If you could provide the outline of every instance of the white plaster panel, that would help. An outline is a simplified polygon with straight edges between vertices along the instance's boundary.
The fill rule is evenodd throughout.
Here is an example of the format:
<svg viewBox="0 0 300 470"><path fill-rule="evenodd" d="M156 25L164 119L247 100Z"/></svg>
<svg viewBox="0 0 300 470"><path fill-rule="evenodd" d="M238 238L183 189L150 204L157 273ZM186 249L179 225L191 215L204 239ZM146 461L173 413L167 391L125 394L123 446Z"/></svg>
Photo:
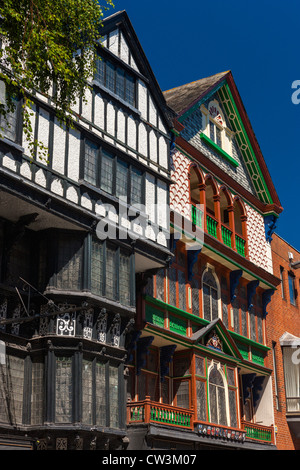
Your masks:
<svg viewBox="0 0 300 470"><path fill-rule="evenodd" d="M168 217L167 196L167 187L166 183L163 182L158 180L157 187L157 221L158 225L162 226L162 227L167 229L169 225Z"/></svg>
<svg viewBox="0 0 300 470"><path fill-rule="evenodd" d="M143 123L139 123L138 131L139 133L139 140L138 138L139 147L138 149L139 153L146 157L147 157L148 153L147 133L146 127Z"/></svg>
<svg viewBox="0 0 300 470"><path fill-rule="evenodd" d="M126 41L122 32L121 31L120 37L121 41L120 42L120 57L127 65L129 62L129 49Z"/></svg>
<svg viewBox="0 0 300 470"><path fill-rule="evenodd" d="M23 130L22 137L22 143L24 150L24 154L28 156L31 156L30 151L30 147L29 145L30 141L28 141L26 135ZM36 112L36 105L34 104L32 104L29 118L32 129L33 133L35 128Z"/></svg>
<svg viewBox="0 0 300 470"><path fill-rule="evenodd" d="M136 122L132 116L129 116L128 119L128 127L127 142L130 147L136 150Z"/></svg>
<svg viewBox="0 0 300 470"><path fill-rule="evenodd" d="M14 158L10 155L5 155L3 158L3 166L15 172L16 170L16 162ZM31 177L31 173L30 171L30 175Z"/></svg>
<svg viewBox="0 0 300 470"><path fill-rule="evenodd" d="M64 174L65 170L64 168L65 162L65 148L66 130L65 125L60 125L59 121L55 117L54 124L54 130L53 147L52 168L61 174Z"/></svg>
<svg viewBox="0 0 300 470"><path fill-rule="evenodd" d="M115 109L112 103L110 101L107 105L107 131L110 135L114 136L115 134L115 124L116 114Z"/></svg>
<svg viewBox="0 0 300 470"><path fill-rule="evenodd" d="M92 202L90 196L86 193L85 192L82 196L81 201L82 208L83 207L89 210L92 210Z"/></svg>
<svg viewBox="0 0 300 470"><path fill-rule="evenodd" d="M163 168L168 169L168 146L165 137L161 136L159 139L159 163Z"/></svg>
<svg viewBox="0 0 300 470"><path fill-rule="evenodd" d="M118 110L117 115L117 139L125 143L125 116L122 110Z"/></svg>
<svg viewBox="0 0 300 470"><path fill-rule="evenodd" d="M80 155L80 132L75 129L70 129L69 134L69 140L68 163L68 177L74 181L78 181L79 177Z"/></svg>
<svg viewBox="0 0 300 470"><path fill-rule="evenodd" d="M156 212L155 207L155 177L151 175L148 173L146 173L145 182L145 190L146 194L145 197L146 209L148 216L151 221L155 222L155 216Z"/></svg>
<svg viewBox="0 0 300 470"><path fill-rule="evenodd" d="M150 123L156 127L157 127L157 110L152 98L150 94L149 96L149 119Z"/></svg>
<svg viewBox="0 0 300 470"><path fill-rule="evenodd" d="M91 122L92 120L92 93L88 88L85 93L85 99L82 100L82 117Z"/></svg>
<svg viewBox="0 0 300 470"><path fill-rule="evenodd" d="M35 177L35 183L45 188L46 186L46 179L45 172L41 169L40 169L36 172Z"/></svg>
<svg viewBox="0 0 300 470"><path fill-rule="evenodd" d="M166 134L168 133L168 132L162 121L160 116L158 116L158 126L159 130L160 130Z"/></svg>
<svg viewBox="0 0 300 470"><path fill-rule="evenodd" d="M104 129L104 124L105 108L103 99L100 93L97 93L95 96L95 103L94 118L94 124L102 129Z"/></svg>
<svg viewBox="0 0 300 470"><path fill-rule="evenodd" d="M154 161L152 162L156 162L158 161L157 148L157 138L156 133L152 130L151 129L149 136L150 154L150 160Z"/></svg>
<svg viewBox="0 0 300 470"><path fill-rule="evenodd" d="M51 191L58 195L63 196L63 187L61 181L58 179L56 179L52 181L51 187Z"/></svg>
<svg viewBox="0 0 300 470"><path fill-rule="evenodd" d="M28 179L30 179L32 178L32 174L30 164L26 162L23 162L20 168L20 174L24 177Z"/></svg>
<svg viewBox="0 0 300 470"><path fill-rule="evenodd" d="M118 55L118 47L119 39L118 41L119 35L119 30L117 29L109 33L109 50L116 55Z"/></svg>
<svg viewBox="0 0 300 470"><path fill-rule="evenodd" d="M138 82L138 102L139 110L143 119L147 120L147 88L145 84L140 80Z"/></svg>
<svg viewBox="0 0 300 470"><path fill-rule="evenodd" d="M48 112L42 108L40 108L39 113L38 134L38 141L42 143L48 150L49 140L49 132L50 120L50 116L49 112ZM45 156L38 146L37 153L37 159L43 159L44 161Z"/></svg>
<svg viewBox="0 0 300 470"><path fill-rule="evenodd" d="M76 204L78 204L78 196L77 192L74 187L69 187L66 192L66 198L70 201Z"/></svg>

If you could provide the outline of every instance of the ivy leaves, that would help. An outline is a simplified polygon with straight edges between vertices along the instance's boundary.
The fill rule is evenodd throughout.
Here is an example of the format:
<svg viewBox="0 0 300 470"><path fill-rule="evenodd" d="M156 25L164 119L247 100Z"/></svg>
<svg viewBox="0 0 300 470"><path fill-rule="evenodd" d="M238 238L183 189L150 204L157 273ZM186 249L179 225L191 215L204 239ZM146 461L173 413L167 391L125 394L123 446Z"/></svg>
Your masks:
<svg viewBox="0 0 300 470"><path fill-rule="evenodd" d="M104 0L104 6L99 5L98 0L1 0L0 5L0 36L2 40L2 48L0 52L0 79L5 82L7 94L7 106L0 105L0 114L5 115L13 106L12 96L20 93L23 100L23 130L31 145L31 154L34 154L39 143L33 141L33 134L30 123L30 109L32 102L32 97L37 90L51 98L58 118L62 123L72 120L72 107L80 97L84 97L88 84L89 79L94 76L96 47L101 35L101 21L105 10L114 6L112 0Z"/></svg>

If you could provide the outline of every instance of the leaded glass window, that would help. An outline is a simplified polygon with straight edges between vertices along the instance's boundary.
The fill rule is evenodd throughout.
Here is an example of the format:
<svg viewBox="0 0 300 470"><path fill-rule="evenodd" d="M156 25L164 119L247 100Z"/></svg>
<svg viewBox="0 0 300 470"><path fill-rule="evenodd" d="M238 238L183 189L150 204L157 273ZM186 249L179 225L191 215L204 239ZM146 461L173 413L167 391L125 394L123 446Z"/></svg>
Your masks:
<svg viewBox="0 0 300 470"><path fill-rule="evenodd" d="M0 421L16 425L22 424L23 402L24 372L24 359L6 354L5 357L6 359L5 364L0 364L1 379L0 382Z"/></svg>
<svg viewBox="0 0 300 470"><path fill-rule="evenodd" d="M107 247L106 252L106 297L110 299L115 299L116 297L116 249Z"/></svg>
<svg viewBox="0 0 300 470"><path fill-rule="evenodd" d="M136 96L135 98L136 81L134 77L126 72L124 69L115 66L109 61L99 55L98 56L96 62L95 82L98 82L107 88L112 92L132 106L135 107L136 105Z"/></svg>
<svg viewBox="0 0 300 470"><path fill-rule="evenodd" d="M191 282L192 294L192 313L199 316L199 283L198 279L193 278Z"/></svg>
<svg viewBox="0 0 300 470"><path fill-rule="evenodd" d="M58 289L64 289L79 290L81 289L82 269L82 240L78 237L71 237L70 234L65 233L59 235L58 242L57 265L57 273L56 280Z"/></svg>
<svg viewBox="0 0 300 470"><path fill-rule="evenodd" d="M19 104L18 100L14 98L12 98L13 103L14 107L8 113L8 110L6 116L1 115L0 118L0 136L3 136L9 139L14 142L16 142L17 138L17 123L19 112L18 113ZM6 105L6 110L8 109Z"/></svg>
<svg viewBox="0 0 300 470"><path fill-rule="evenodd" d="M256 341L256 318L255 311L254 307L252 307L249 312L250 316L250 338L255 341Z"/></svg>
<svg viewBox="0 0 300 470"><path fill-rule="evenodd" d="M118 392L119 388L118 373L118 366L109 365L109 385L110 407L110 427L117 428L119 427L119 399Z"/></svg>
<svg viewBox="0 0 300 470"><path fill-rule="evenodd" d="M229 389L228 392L229 396L229 400L230 420L230 425L233 427L238 427L237 416L237 409L236 394L236 390L234 389Z"/></svg>
<svg viewBox="0 0 300 470"><path fill-rule="evenodd" d="M202 282L203 288L203 300L204 318L207 320L212 321L218 318L219 315L218 310L218 288L217 283L214 276L211 271L212 270L208 270L204 273Z"/></svg>
<svg viewBox="0 0 300 470"><path fill-rule="evenodd" d="M176 381L174 385L175 387L176 402L178 407L189 409L189 381L185 380L186 381Z"/></svg>
<svg viewBox="0 0 300 470"><path fill-rule="evenodd" d="M38 358L34 358L32 362L32 383L31 406L31 424L35 424L35 425L43 423L44 413L43 414L44 408L45 397L44 390L44 364L43 360Z"/></svg>
<svg viewBox="0 0 300 470"><path fill-rule="evenodd" d="M128 165L124 162L118 158L116 168L116 197L126 199L127 201L128 187Z"/></svg>
<svg viewBox="0 0 300 470"><path fill-rule="evenodd" d="M91 267L91 288L92 292L99 295L103 295L103 244L93 239L92 244Z"/></svg>
<svg viewBox="0 0 300 470"><path fill-rule="evenodd" d="M178 270L178 279L179 299L179 308L183 310L186 310L186 281L185 272L180 270Z"/></svg>
<svg viewBox="0 0 300 470"><path fill-rule="evenodd" d="M213 366L209 374L209 395L210 417L210 421L213 423L223 425L227 425L226 406L226 402L225 387L224 380L220 371L218 368L217 364L213 364Z"/></svg>
<svg viewBox="0 0 300 470"><path fill-rule="evenodd" d="M174 268L169 268L168 272L169 274L169 304L175 306L176 306L176 269Z"/></svg>
<svg viewBox="0 0 300 470"><path fill-rule="evenodd" d="M164 269L161 269L157 272L156 277L156 298L159 300L163 301L165 300L164 293L164 283L165 279L164 274L165 273Z"/></svg>
<svg viewBox="0 0 300 470"><path fill-rule="evenodd" d="M142 172L132 167L131 172L131 204L142 204Z"/></svg>
<svg viewBox="0 0 300 470"><path fill-rule="evenodd" d="M173 373L174 377L181 377L189 374L190 372L189 367L190 369L190 357L188 356L178 356L178 355L174 358L173 369Z"/></svg>
<svg viewBox="0 0 300 470"><path fill-rule="evenodd" d="M99 146L93 142L86 139L85 143L85 147L84 170L84 176L86 180L92 184L96 185L97 184L98 162Z"/></svg>
<svg viewBox="0 0 300 470"><path fill-rule="evenodd" d="M195 369L196 375L205 376L205 363L204 358L200 357L201 356L196 356L195 359L195 363L196 371Z"/></svg>
<svg viewBox="0 0 300 470"><path fill-rule="evenodd" d="M121 251L120 253L119 274L119 299L122 304L126 305L130 305L130 257L125 253Z"/></svg>
<svg viewBox="0 0 300 470"><path fill-rule="evenodd" d="M106 368L104 363L96 361L96 365L95 376L96 388L95 386L96 392L96 424L102 426L106 426L106 375L105 370Z"/></svg>
<svg viewBox="0 0 300 470"><path fill-rule="evenodd" d="M202 381L198 380L196 382L197 408L197 419L201 421L206 421L207 417L206 416L206 383Z"/></svg>
<svg viewBox="0 0 300 470"><path fill-rule="evenodd" d="M57 357L56 362L56 375L55 390L56 394L55 405L56 406L55 413L55 423L68 423L72 422L72 358L68 357Z"/></svg>
<svg viewBox="0 0 300 470"><path fill-rule="evenodd" d="M113 172L114 161L114 156L104 151L102 151L101 166L101 184L100 182L101 189L111 194L113 193L113 177L114 171Z"/></svg>
<svg viewBox="0 0 300 470"><path fill-rule="evenodd" d="M92 380L92 361L88 360L83 360L82 363L82 422L85 424L93 424L93 418L92 409L93 403Z"/></svg>

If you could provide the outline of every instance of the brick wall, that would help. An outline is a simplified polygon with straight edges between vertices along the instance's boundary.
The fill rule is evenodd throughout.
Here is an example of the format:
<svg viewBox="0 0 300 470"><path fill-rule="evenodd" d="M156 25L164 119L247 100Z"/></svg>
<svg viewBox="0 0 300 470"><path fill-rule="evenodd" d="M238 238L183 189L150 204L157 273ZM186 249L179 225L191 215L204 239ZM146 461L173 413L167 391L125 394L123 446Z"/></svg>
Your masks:
<svg viewBox="0 0 300 470"><path fill-rule="evenodd" d="M294 261L300 260L300 253L281 238L275 234L271 245L272 250L274 275L280 278L280 267L283 267L283 285L285 296L282 298L282 291L280 285L274 294L268 309L268 314L266 323L267 337L267 344L272 350L272 343L276 341L275 350L277 377L279 407L278 411L276 408L274 371L273 374L273 386L274 406L275 424L278 429L276 443L279 450L300 450L300 439L295 439L290 430L286 420L286 407L284 378L283 361L279 339L286 331L300 338L300 269L296 269L292 270L295 276L295 284L298 291L298 295L295 306L291 304L289 294L288 277L288 273L291 269L290 267L288 253L291 252L294 256ZM274 365L271 350L268 356L268 367L274 370Z"/></svg>

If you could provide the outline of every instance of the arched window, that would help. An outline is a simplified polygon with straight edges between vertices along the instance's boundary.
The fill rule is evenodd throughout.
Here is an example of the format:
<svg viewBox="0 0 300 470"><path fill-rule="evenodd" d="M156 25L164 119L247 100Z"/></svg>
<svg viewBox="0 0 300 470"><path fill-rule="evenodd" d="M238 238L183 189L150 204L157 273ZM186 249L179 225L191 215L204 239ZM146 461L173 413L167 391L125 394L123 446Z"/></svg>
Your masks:
<svg viewBox="0 0 300 470"><path fill-rule="evenodd" d="M209 267L203 274L202 284L203 300L203 316L205 320L212 321L219 317L219 286L212 270Z"/></svg>
<svg viewBox="0 0 300 470"><path fill-rule="evenodd" d="M209 371L209 380L208 384L209 388L209 400L210 418L210 422L221 425L228 425L227 406L226 407L227 399L227 384L225 380L224 374L221 372L221 368L220 364L214 363L212 360L212 364Z"/></svg>

